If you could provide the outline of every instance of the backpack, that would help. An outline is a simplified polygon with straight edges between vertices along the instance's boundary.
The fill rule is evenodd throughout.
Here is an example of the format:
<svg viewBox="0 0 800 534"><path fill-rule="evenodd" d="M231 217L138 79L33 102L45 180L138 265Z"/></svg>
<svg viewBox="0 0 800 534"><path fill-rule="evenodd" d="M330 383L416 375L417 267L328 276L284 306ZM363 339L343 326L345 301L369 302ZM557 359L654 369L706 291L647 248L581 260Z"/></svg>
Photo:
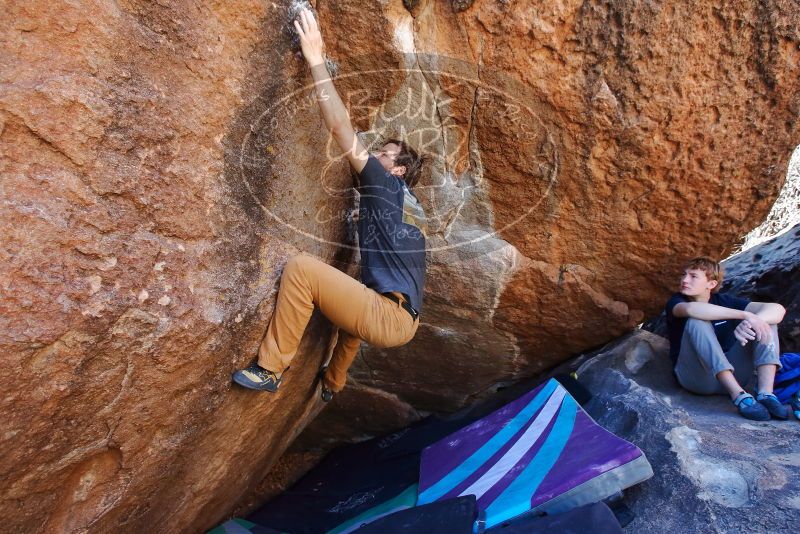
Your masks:
<svg viewBox="0 0 800 534"><path fill-rule="evenodd" d="M774 393L782 403L789 403L793 394L800 392L800 353L783 353L780 358L782 367L775 376Z"/></svg>

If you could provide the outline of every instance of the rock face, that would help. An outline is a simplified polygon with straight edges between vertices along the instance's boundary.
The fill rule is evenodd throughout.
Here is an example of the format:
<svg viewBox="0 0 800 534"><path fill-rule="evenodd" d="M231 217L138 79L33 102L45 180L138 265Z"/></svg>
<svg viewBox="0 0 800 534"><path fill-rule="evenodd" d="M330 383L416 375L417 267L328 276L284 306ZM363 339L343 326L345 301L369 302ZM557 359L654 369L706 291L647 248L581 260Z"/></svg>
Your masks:
<svg viewBox="0 0 800 534"><path fill-rule="evenodd" d="M355 257L344 215L354 205L348 169L332 150L310 93L308 71L295 53L287 23L297 3L238 0L212 4L195 0L50 3L34 0L3 9L0 107L2 223L0 417L0 514L9 530L30 532L115 531L193 532L215 524L249 492L318 410L312 379L325 356L330 330L323 318L315 318L280 393L269 398L230 388L230 372L250 361L270 317L281 267L289 256L304 251L351 272ZM419 190L431 220L428 282L420 332L413 344L391 353L365 348L354 370L347 413L362 406L383 406L399 425L425 410L453 409L497 383L545 368L578 351L610 340L654 310L680 260L698 250L718 255L766 214L781 185L791 150L799 138L798 5L789 1L692 4L564 1L537 6L511 2L366 1L316 3L338 85L364 135L402 134L434 158Z"/></svg>
<svg viewBox="0 0 800 534"><path fill-rule="evenodd" d="M3 8L3 52L0 115L3 202L0 319L2 365L0 405L0 516L8 530L22 532L190 532L211 525L254 485L316 412L312 380L324 355L328 326L317 318L285 393L270 401L230 387L230 372L250 361L271 312L279 273L286 259L301 249L335 262L339 247L303 244L270 218L248 191L237 150L250 123L285 88L305 80L282 33L287 9L259 2L126 2L16 3ZM302 195L302 204L342 204L305 178L309 168L321 167L324 156L308 152L273 165L268 158L289 158L294 143L310 147L324 143L318 115L310 115L284 138L274 138L262 161L260 194L299 207L286 193ZM336 243L344 233L342 226L318 225L318 234ZM291 179L301 187L295 191L280 185Z"/></svg>
<svg viewBox="0 0 800 534"><path fill-rule="evenodd" d="M781 352L800 352L800 223L780 233L780 235L731 257L724 262L725 274L722 291L729 291L752 300L762 302L780 302L786 309L786 314L779 328L779 335Z"/></svg>
<svg viewBox="0 0 800 534"><path fill-rule="evenodd" d="M768 239L790 226L800 223L800 146L794 152L790 161L786 180L781 191L765 221L747 235L741 249L747 249Z"/></svg>
<svg viewBox="0 0 800 534"><path fill-rule="evenodd" d="M641 329L616 342L579 367L578 374L595 396L585 408L603 426L638 445L654 467L655 477L625 492L625 502L636 517L626 528L627 532L670 532L677 533L716 532L793 533L800 529L800 424L796 421L751 422L741 418L725 396L706 397L690 394L678 386L671 374L667 340Z"/></svg>

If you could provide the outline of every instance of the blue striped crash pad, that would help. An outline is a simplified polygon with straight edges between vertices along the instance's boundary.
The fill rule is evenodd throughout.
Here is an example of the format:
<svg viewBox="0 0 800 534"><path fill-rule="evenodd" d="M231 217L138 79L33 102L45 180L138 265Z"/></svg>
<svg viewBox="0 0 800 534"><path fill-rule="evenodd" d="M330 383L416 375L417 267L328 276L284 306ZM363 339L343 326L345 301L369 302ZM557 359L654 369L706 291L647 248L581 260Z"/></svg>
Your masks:
<svg viewBox="0 0 800 534"><path fill-rule="evenodd" d="M555 379L551 379L518 399L424 449L421 457L418 505L466 495L476 495L479 510L485 513L487 529L530 512L556 514L582 505L600 501L626 488L650 478L653 474L652 468L639 448L607 431L591 419Z"/></svg>

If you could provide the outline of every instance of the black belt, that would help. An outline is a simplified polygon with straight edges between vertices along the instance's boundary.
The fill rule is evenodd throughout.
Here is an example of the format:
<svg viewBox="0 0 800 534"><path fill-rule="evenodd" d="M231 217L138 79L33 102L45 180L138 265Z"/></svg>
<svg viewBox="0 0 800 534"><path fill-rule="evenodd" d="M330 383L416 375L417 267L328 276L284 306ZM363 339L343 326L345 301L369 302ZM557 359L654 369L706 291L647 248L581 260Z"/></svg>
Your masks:
<svg viewBox="0 0 800 534"><path fill-rule="evenodd" d="M396 303L400 304L411 316L414 321L419 317L419 313L405 300L401 301L397 296L391 293L382 293L382 297L383 296L391 300Z"/></svg>

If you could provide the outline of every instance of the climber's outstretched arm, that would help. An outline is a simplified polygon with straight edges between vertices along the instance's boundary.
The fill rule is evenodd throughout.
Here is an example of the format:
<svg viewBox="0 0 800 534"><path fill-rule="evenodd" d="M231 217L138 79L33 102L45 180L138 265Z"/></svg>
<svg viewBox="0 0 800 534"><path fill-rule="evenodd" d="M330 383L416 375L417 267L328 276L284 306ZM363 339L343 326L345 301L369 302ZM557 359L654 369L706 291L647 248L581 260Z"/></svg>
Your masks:
<svg viewBox="0 0 800 534"><path fill-rule="evenodd" d="M294 24L299 35L303 55L311 69L318 101L325 124L355 170L360 173L368 160L368 152L356 135L351 123L349 115L335 88L325 65L322 38L316 21L309 10L303 9Z"/></svg>

